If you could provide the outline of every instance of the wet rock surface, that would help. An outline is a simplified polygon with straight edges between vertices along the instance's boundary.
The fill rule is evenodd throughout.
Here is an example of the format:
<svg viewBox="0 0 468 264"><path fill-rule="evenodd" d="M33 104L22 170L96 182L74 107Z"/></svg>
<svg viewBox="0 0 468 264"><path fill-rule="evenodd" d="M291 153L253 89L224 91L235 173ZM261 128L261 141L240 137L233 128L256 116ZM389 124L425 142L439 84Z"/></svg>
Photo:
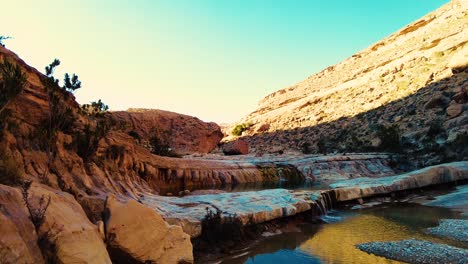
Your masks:
<svg viewBox="0 0 468 264"><path fill-rule="evenodd" d="M428 186L464 180L468 179L468 162L462 161L433 166L422 169L399 175L387 177L375 178L371 178L363 177L339 182L329 185L335 190L338 201L344 201L384 194L389 194L393 192L420 188Z"/></svg>
<svg viewBox="0 0 468 264"><path fill-rule="evenodd" d="M365 252L391 259L402 261L409 263L439 264L442 263L455 263L460 264L468 263L468 250L431 242L411 239L409 240L405 240L393 242L375 242L360 244L356 247Z"/></svg>
<svg viewBox="0 0 468 264"><path fill-rule="evenodd" d="M464 213L468 213L468 185L464 185L462 186L458 186L454 192L448 194L435 197L435 200L429 201L424 202L423 204L429 206L434 206L448 208L463 212Z"/></svg>
<svg viewBox="0 0 468 264"><path fill-rule="evenodd" d="M253 192L225 193L201 195L195 195L183 197L170 197L146 195L141 198L142 203L157 210L169 223L181 225L185 231L193 237L201 235L201 220L205 217L208 209L214 212L218 209L221 210L224 217L234 215L240 219L244 225L248 223L261 223L275 219L294 215L309 210L323 199L320 192L294 192L283 189L268 190Z"/></svg>
<svg viewBox="0 0 468 264"><path fill-rule="evenodd" d="M440 222L439 226L427 229L426 232L433 235L447 238L463 242L468 242L468 220L460 219L445 219Z"/></svg>
<svg viewBox="0 0 468 264"><path fill-rule="evenodd" d="M293 215L315 209L317 214L323 214L335 202L347 201L376 195L389 194L395 191L406 190L460 180L468 178L468 162L456 162L441 165L401 175L378 178L360 178L337 183L332 190L311 190L295 191L283 189L230 193L222 193L202 195L192 195L181 197L169 197L146 194L141 196L142 203L156 210L170 223L182 226L184 231L194 237L201 235L201 221L209 210L221 210L224 216L236 215L245 224L249 222L254 223L261 223L275 219Z"/></svg>

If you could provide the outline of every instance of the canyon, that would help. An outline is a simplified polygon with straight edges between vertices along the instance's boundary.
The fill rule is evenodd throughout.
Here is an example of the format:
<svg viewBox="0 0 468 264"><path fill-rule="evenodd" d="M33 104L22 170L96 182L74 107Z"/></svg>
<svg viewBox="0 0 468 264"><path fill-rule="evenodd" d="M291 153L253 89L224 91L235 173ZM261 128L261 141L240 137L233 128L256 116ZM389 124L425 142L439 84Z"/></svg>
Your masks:
<svg viewBox="0 0 468 264"><path fill-rule="evenodd" d="M331 66L299 83L266 96L255 111L235 124L223 127L191 116L155 109L130 109L126 111L90 111L76 102L73 93L59 86L52 74L44 74L30 66L11 50L0 46L0 61L16 65L25 77L21 92L6 101L0 111L0 263L195 263L193 245L207 234L203 227L208 215L222 222L235 221L240 227L261 226L278 220L301 216L316 219L341 204L359 204L377 197L388 197L445 184L465 184L468 179L468 18L466 1L454 0L435 11L336 65ZM0 75L0 84L5 86L9 78ZM449 201L461 200L455 194ZM238 125L242 131L233 133Z"/></svg>

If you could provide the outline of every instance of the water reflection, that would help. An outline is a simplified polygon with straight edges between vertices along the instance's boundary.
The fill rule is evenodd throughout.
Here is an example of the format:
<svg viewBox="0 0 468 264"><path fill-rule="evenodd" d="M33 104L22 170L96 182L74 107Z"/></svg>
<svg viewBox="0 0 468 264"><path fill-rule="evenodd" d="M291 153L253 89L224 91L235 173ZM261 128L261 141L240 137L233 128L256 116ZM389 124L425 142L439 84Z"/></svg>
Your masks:
<svg viewBox="0 0 468 264"><path fill-rule="evenodd" d="M374 241L386 241L413 238L445 243L449 242L422 233L424 228L437 225L439 219L446 218L459 218L458 214L448 209L424 206L415 204L397 203L358 211L335 212L330 216L336 219L342 218L342 221L321 225L306 225L301 227L301 232L287 233L268 238L248 250L238 253L238 258L228 257L221 262L230 264L251 263L259 264L290 263L340 263L347 264L357 263L361 264L370 263L401 263L365 253L355 248L355 244Z"/></svg>

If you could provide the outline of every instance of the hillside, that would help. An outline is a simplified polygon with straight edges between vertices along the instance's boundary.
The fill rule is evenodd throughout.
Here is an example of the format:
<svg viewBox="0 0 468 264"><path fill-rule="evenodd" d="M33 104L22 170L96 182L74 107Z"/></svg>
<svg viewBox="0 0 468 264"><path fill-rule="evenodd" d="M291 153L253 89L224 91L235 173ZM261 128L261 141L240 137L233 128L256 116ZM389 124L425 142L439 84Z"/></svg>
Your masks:
<svg viewBox="0 0 468 264"><path fill-rule="evenodd" d="M384 134L392 124L398 126L401 147L425 153L431 149L447 146L452 142L464 139L461 135L467 131L468 119L467 111L468 75L468 14L466 1L453 1L433 12L341 62L312 75L303 81L270 94L260 101L257 109L236 124L246 124L250 127L241 135L248 140L253 151L260 153L268 152L278 148L311 152L349 151L386 150ZM459 155L443 148L445 157L454 158L464 158ZM224 140L232 140L231 136Z"/></svg>

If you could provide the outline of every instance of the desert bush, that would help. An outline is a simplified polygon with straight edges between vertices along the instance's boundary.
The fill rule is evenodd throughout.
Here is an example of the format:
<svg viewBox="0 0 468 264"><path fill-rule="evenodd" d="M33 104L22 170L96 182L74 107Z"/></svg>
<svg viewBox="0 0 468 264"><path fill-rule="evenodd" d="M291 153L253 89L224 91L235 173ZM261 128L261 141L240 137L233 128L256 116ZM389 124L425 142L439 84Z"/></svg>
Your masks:
<svg viewBox="0 0 468 264"><path fill-rule="evenodd" d="M3 149L0 154L0 184L2 184L12 186L18 186L22 184L23 178L18 166L18 165L12 156L7 154Z"/></svg>
<svg viewBox="0 0 468 264"><path fill-rule="evenodd" d="M216 212L207 207L206 210L206 214L202 221L202 233L201 238L205 241L209 243L218 243L224 241L240 241L242 238L242 222L238 219L236 215L228 215L222 218L222 211L216 208Z"/></svg>
<svg viewBox="0 0 468 264"><path fill-rule="evenodd" d="M0 78L2 79L0 82L0 112L4 111L8 105L8 103L20 93L24 88L26 81L26 75L22 71L19 65L13 65L9 60L5 59L0 65Z"/></svg>
<svg viewBox="0 0 468 264"><path fill-rule="evenodd" d="M22 183L21 189L23 201L26 207L29 214L29 217L34 226L37 233L40 234L38 238L38 245L47 263L58 263L57 256L57 252L56 241L63 229L63 227L58 227L56 223L54 223L45 231L41 231L40 229L45 220L45 216L49 207L51 201L51 197L49 196L42 195L39 199L38 203L34 205L30 196L29 192L32 182L30 181L26 181Z"/></svg>
<svg viewBox="0 0 468 264"><path fill-rule="evenodd" d="M83 112L89 116L94 117L101 117L108 111L109 107L100 100L102 99L100 99L97 101L91 102L91 104L85 104L81 107Z"/></svg>
<svg viewBox="0 0 468 264"><path fill-rule="evenodd" d="M29 196L29 192L32 182L30 181L26 181L22 183L22 195L23 201L28 211L31 220L36 229L36 231L38 231L44 221L44 217L50 204L51 199L49 195L47 198L43 195L40 199L38 204L37 207L33 206Z"/></svg>
<svg viewBox="0 0 468 264"><path fill-rule="evenodd" d="M70 92L73 92L78 89L81 88L81 81L78 80L78 76L74 74L73 74L71 78L70 79L70 75L67 73L66 72L64 78L64 82L63 89L64 89Z"/></svg>
<svg viewBox="0 0 468 264"><path fill-rule="evenodd" d="M82 132L77 132L74 137L73 143L72 143L75 147L77 153L85 162L90 160L94 155L97 150L100 140L106 136L110 129L111 125L108 120L103 119L97 121L95 126L91 126L90 124L86 124Z"/></svg>
<svg viewBox="0 0 468 264"><path fill-rule="evenodd" d="M387 127L383 125L378 125L376 128L376 133L379 138L380 138L381 142L380 146L379 147L380 149L385 151L400 152L401 150L400 138L401 138L400 134L400 130L398 126L399 125L394 124Z"/></svg>
<svg viewBox="0 0 468 264"><path fill-rule="evenodd" d="M153 129L152 135L149 140L150 149L153 154L161 156L178 157L180 157L177 153L173 151L170 145L171 143L171 139L169 133L170 132L160 130L158 129Z"/></svg>
<svg viewBox="0 0 468 264"><path fill-rule="evenodd" d="M9 36L2 36L4 35L0 36L0 46L5 47L4 41L12 38Z"/></svg>
<svg viewBox="0 0 468 264"><path fill-rule="evenodd" d="M237 136L241 136L243 132L249 129L252 125L250 124L243 123L235 126L231 132L232 135Z"/></svg>

